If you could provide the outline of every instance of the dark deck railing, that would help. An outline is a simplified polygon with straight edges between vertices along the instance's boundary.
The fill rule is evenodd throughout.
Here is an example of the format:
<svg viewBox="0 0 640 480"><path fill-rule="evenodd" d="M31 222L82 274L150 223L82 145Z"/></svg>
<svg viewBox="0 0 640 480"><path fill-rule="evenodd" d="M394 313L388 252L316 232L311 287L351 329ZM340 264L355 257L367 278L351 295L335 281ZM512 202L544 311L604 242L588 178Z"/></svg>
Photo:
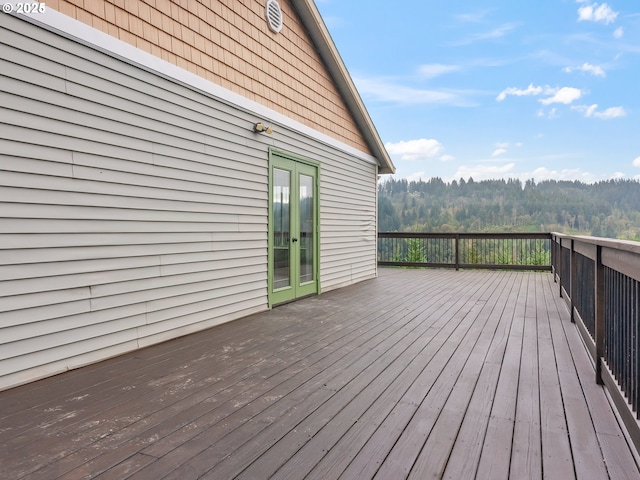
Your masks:
<svg viewBox="0 0 640 480"><path fill-rule="evenodd" d="M553 268L554 276L559 285L559 293L566 301L571 313L571 317L578 327L595 363L596 381L606 386L637 448L640 449L640 350L640 243L592 237L571 236L554 233L552 247Z"/></svg>
<svg viewBox="0 0 640 480"><path fill-rule="evenodd" d="M551 270L551 233L433 233L379 232L378 237L378 265L385 266L454 268L533 270Z"/></svg>

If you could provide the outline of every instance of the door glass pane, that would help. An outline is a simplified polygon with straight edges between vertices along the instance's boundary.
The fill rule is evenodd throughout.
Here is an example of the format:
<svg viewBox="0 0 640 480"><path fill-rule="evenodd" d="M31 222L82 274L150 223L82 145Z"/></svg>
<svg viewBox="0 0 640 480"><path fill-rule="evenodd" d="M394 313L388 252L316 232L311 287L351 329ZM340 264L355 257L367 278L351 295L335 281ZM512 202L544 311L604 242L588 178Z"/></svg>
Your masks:
<svg viewBox="0 0 640 480"><path fill-rule="evenodd" d="M310 282L314 280L313 274L314 236L314 184L313 177L301 174L299 182L300 196L299 204L300 236L300 284Z"/></svg>
<svg viewBox="0 0 640 480"><path fill-rule="evenodd" d="M273 182L273 226L274 278L273 288L277 289L291 286L290 271L290 192L291 176L289 171L274 169Z"/></svg>

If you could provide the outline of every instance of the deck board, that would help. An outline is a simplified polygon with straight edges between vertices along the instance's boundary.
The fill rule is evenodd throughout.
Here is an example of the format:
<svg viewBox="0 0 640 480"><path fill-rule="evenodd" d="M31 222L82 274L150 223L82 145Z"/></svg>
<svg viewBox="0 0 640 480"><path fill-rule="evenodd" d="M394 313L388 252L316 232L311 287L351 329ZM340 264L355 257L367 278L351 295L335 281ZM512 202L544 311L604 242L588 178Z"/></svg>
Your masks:
<svg viewBox="0 0 640 480"><path fill-rule="evenodd" d="M517 392L522 348L525 306L529 276L522 276L517 284L517 290L512 291L511 323L506 343L504 355L500 360L500 372L490 416L485 435L478 467L476 472L477 478L508 478L511 458L513 433L515 424Z"/></svg>
<svg viewBox="0 0 640 480"><path fill-rule="evenodd" d="M628 445L602 388L595 384L592 364L549 273L381 269L379 278L280 307L189 336L0 393L0 477L16 479L95 478L165 479L228 478L256 479L477 478L640 478L636 454Z"/></svg>
<svg viewBox="0 0 640 480"><path fill-rule="evenodd" d="M504 281L499 283L490 291L490 295L482 299L482 307L477 317L473 320L475 325L483 325L480 335L475 337L475 344L473 336L469 336L471 345L462 369L446 401L438 415L437 420L412 468L409 478L422 479L431 476L442 477L463 421L469 409L470 401L477 387L483 365L487 356L501 317L504 306L503 302L506 297L503 293L509 286L507 276ZM461 351L465 352L465 346L461 343Z"/></svg>
<svg viewBox="0 0 640 480"><path fill-rule="evenodd" d="M510 473L511 478L542 478L540 416L538 364L538 337L535 304L535 278L531 278L529 285L526 291L524 324L516 406L516 410Z"/></svg>

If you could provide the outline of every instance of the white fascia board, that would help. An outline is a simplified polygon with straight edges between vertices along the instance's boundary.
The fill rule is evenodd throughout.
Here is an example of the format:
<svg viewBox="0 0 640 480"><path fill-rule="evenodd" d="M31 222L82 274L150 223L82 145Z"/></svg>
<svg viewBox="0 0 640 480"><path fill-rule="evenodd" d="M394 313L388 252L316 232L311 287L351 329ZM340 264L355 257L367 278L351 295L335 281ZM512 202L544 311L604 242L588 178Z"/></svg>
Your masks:
<svg viewBox="0 0 640 480"><path fill-rule="evenodd" d="M244 111L256 115L258 121L268 121L290 129L369 163L378 165L377 159L370 155L256 102L179 67L79 21L48 7L43 13L17 13L17 5L25 2L13 0L6 0L2 3L12 5L12 15L35 24L60 35L91 47L129 63L161 75L169 79L201 92Z"/></svg>

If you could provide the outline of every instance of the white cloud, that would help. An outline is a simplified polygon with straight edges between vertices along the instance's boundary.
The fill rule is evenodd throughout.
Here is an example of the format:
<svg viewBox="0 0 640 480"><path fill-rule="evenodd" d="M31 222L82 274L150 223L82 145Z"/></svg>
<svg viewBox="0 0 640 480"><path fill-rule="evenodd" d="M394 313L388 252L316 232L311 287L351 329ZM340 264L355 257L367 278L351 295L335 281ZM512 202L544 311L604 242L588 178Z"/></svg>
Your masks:
<svg viewBox="0 0 640 480"><path fill-rule="evenodd" d="M435 139L416 139L418 140L401 141L396 143L388 142L384 145L390 155L396 155L402 160L412 161L421 160L428 160L437 157L444 149L443 145Z"/></svg>
<svg viewBox="0 0 640 480"><path fill-rule="evenodd" d="M423 179L424 179L428 178L425 171L419 171L421 172L416 172L407 176L406 178L409 182L413 181L417 182Z"/></svg>
<svg viewBox="0 0 640 480"><path fill-rule="evenodd" d="M490 31L483 34L479 34L475 36L475 39L480 40L496 38L500 38L506 35L517 27L517 25L512 23L502 25L495 29Z"/></svg>
<svg viewBox="0 0 640 480"><path fill-rule="evenodd" d="M539 100L544 105L549 105L555 103L569 104L578 99L582 96L583 92L579 89L572 87L553 88L548 86L542 87L531 84L525 89L520 89L516 87L509 87L502 91L496 98L497 101L504 101L509 95L516 96L527 96L550 95L550 97Z"/></svg>
<svg viewBox="0 0 640 480"><path fill-rule="evenodd" d="M597 174L577 168L572 168L556 169L543 166L531 169L523 170L516 169L517 165L515 162L501 164L486 162L482 164L472 165L465 165L458 167L452 176L441 177L448 181L472 178L477 181L491 179L499 179L518 178L524 181L530 179L534 179L537 183L546 180L566 180L570 181L577 180L587 183L593 183L603 179L618 178L625 178L626 174L620 172L616 172L610 175ZM425 172L420 172L407 177L411 179L426 178L433 175L425 175ZM541 157L539 161L557 161L557 159L553 160L553 156L548 156L545 160ZM640 156L634 162L634 166L640 168ZM640 174L633 178L640 179Z"/></svg>
<svg viewBox="0 0 640 480"><path fill-rule="evenodd" d="M508 95L518 96L522 96L539 95L543 93L543 88L539 86L535 87L531 84L525 89L519 89L516 87L509 87L502 91L496 98L497 101L502 101L506 99Z"/></svg>
<svg viewBox="0 0 640 480"><path fill-rule="evenodd" d="M480 41L496 39L502 38L518 27L518 24L512 23L508 23L500 26L490 31L471 35L466 38L456 42L455 42L450 45L456 46L460 46L467 45Z"/></svg>
<svg viewBox="0 0 640 480"><path fill-rule="evenodd" d="M590 106L588 106L584 112L584 115L587 117L593 117L596 112L598 106L597 104L593 104Z"/></svg>
<svg viewBox="0 0 640 480"><path fill-rule="evenodd" d="M597 2L584 6L578 8L578 21L586 21L601 22L607 25L615 21L619 13L612 10L606 2L598 6ZM579 3L585 3L584 1Z"/></svg>
<svg viewBox="0 0 640 480"><path fill-rule="evenodd" d="M498 148L492 153L492 157L496 157L507 153L507 149L505 148Z"/></svg>
<svg viewBox="0 0 640 480"><path fill-rule="evenodd" d="M508 153L508 149L512 146L509 142L497 142L495 145L495 149L492 154L492 157L497 157L505 154ZM522 142L516 142L516 143L512 145L517 148L521 148L523 146Z"/></svg>
<svg viewBox="0 0 640 480"><path fill-rule="evenodd" d="M422 65L419 69L420 74L427 79L437 77L449 73L461 70L461 67L457 65L433 64L428 64L426 65Z"/></svg>
<svg viewBox="0 0 640 480"><path fill-rule="evenodd" d="M632 165L635 167L640 167L640 156L633 160Z"/></svg>
<svg viewBox="0 0 640 480"><path fill-rule="evenodd" d="M454 18L460 22L465 23L478 23L484 20L487 14L486 10L485 12L465 14L454 15Z"/></svg>
<svg viewBox="0 0 640 480"><path fill-rule="evenodd" d="M472 167L466 166L460 166L456 171L452 178L453 179L457 179L462 178L467 179L471 176L475 180L482 180L489 179L513 177L513 172L515 167L515 163L509 163L504 165L477 165Z"/></svg>
<svg viewBox="0 0 640 480"><path fill-rule="evenodd" d="M606 75L604 69L600 66L592 65L588 63L584 63L582 66L574 67L566 67L564 70L565 72L570 73L574 71L580 71L591 74L591 75L605 77Z"/></svg>
<svg viewBox="0 0 640 480"><path fill-rule="evenodd" d="M593 183L599 179L593 174L589 172L585 172L578 168L576 169L563 169L559 170L549 169L545 167L539 167L528 173L519 176L519 178L532 178L537 182L545 180L579 180L585 183Z"/></svg>
<svg viewBox="0 0 640 480"><path fill-rule="evenodd" d="M624 28L622 27L618 27L614 32L613 34L614 38L619 39L623 37L624 35Z"/></svg>
<svg viewBox="0 0 640 480"><path fill-rule="evenodd" d="M455 160L455 157L451 155L443 155L440 157L440 161L445 162L447 162Z"/></svg>
<svg viewBox="0 0 640 480"><path fill-rule="evenodd" d="M622 106L608 108L602 111L598 111L598 104L593 104L589 106L585 105L578 105L571 108L582 113L587 118L597 118L606 120L616 118L622 117L626 116L627 113Z"/></svg>
<svg viewBox="0 0 640 480"><path fill-rule="evenodd" d="M594 114L597 118L606 119L610 119L622 117L626 116L626 112L623 107L619 106L617 107L612 107L608 108L602 112L597 112Z"/></svg>
<svg viewBox="0 0 640 480"><path fill-rule="evenodd" d="M464 99L462 95L457 92L432 90L409 87L400 84L394 79L354 77L354 81L358 90L362 96L376 101L397 103L405 105L426 104L448 104L458 106L468 106L470 102Z"/></svg>
<svg viewBox="0 0 640 480"><path fill-rule="evenodd" d="M553 103L569 104L578 99L582 96L582 90L572 87L563 87L558 90L550 97L545 99L541 99L540 102L544 105L549 105Z"/></svg>
<svg viewBox="0 0 640 480"><path fill-rule="evenodd" d="M559 117L559 115L556 107L552 107L547 113L544 109L539 109L536 115L540 118L545 118L554 119ZM538 137L541 138L543 137Z"/></svg>

